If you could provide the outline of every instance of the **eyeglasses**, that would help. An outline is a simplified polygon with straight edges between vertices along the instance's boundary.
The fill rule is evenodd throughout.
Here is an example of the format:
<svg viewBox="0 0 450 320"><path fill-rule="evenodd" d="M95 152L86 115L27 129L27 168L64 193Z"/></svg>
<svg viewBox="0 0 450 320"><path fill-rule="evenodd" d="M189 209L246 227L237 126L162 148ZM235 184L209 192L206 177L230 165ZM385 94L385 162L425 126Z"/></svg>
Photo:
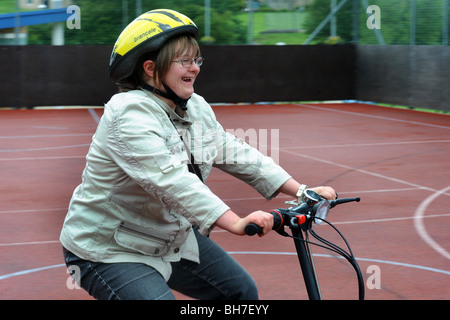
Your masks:
<svg viewBox="0 0 450 320"><path fill-rule="evenodd" d="M174 62L181 63L183 67L191 67L194 62L195 62L196 65L200 67L203 63L205 59L202 57L198 57L194 59L191 59L187 58L176 61L171 61Z"/></svg>

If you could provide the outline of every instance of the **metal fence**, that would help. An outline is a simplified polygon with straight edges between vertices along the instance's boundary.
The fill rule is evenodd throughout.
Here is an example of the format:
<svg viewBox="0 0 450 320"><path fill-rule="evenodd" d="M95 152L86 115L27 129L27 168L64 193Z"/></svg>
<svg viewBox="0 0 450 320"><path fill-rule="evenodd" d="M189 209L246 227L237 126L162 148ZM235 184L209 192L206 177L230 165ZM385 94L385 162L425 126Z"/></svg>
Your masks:
<svg viewBox="0 0 450 320"><path fill-rule="evenodd" d="M304 44L325 42L364 44L381 44L436 45L448 45L449 35L449 0L373 0L369 1L365 0L316 0L305 10L307 15L304 21L304 27L309 34Z"/></svg>
<svg viewBox="0 0 450 320"><path fill-rule="evenodd" d="M285 44L339 44L343 43L362 44L429 45L449 45L449 0L286 0L282 1L268 0L223 1L213 0L94 0L72 0L68 2L79 6L81 10L81 27L76 29L65 28L65 44L113 44L122 29L140 13L164 6L184 13L193 19L200 29L200 41L204 44L258 44L262 45ZM49 23L27 26L24 31L28 37L25 42L22 36L21 44L51 44L55 25ZM6 38L7 30L2 29L2 14L18 11L22 13L32 9L23 9L17 5L21 0L5 0L0 7L0 38ZM21 27L21 19L16 19L18 24L14 28L16 35ZM8 8L7 3L12 3Z"/></svg>

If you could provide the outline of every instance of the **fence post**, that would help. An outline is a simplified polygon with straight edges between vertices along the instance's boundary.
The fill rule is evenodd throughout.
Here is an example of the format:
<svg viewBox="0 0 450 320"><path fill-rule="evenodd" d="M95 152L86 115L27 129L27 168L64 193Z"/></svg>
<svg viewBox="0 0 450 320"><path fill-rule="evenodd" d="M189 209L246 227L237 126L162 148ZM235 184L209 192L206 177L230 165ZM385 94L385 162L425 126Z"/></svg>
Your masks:
<svg viewBox="0 0 450 320"><path fill-rule="evenodd" d="M417 13L417 4L416 0L410 0L411 5L410 12L411 17L410 18L410 45L415 45L416 43L416 29L417 17L416 19Z"/></svg>
<svg viewBox="0 0 450 320"><path fill-rule="evenodd" d="M444 6L443 10L443 36L442 45L446 46L448 45L449 29L448 27L449 23L449 0L445 0L443 6Z"/></svg>

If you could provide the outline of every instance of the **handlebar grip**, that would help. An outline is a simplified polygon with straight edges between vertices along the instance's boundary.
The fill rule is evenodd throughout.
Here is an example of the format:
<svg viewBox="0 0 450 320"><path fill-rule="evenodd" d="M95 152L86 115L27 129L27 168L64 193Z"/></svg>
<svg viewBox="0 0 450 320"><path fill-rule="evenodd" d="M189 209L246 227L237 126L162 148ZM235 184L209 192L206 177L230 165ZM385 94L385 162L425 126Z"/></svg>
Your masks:
<svg viewBox="0 0 450 320"><path fill-rule="evenodd" d="M283 209L279 209L275 210L272 210L267 213L269 213L273 215L273 228L271 229L275 230L279 229L283 224L283 216L281 212L279 212ZM245 233L250 236L254 236L253 235L262 233L263 228L254 223L249 223L245 228Z"/></svg>
<svg viewBox="0 0 450 320"><path fill-rule="evenodd" d="M354 198L347 198L332 200L329 201L330 207L331 208L335 207L336 205L346 203L355 201L356 202L360 202L360 197L356 197Z"/></svg>
<svg viewBox="0 0 450 320"><path fill-rule="evenodd" d="M254 236L252 235L258 234L262 232L262 228L261 227L254 223L249 223L245 228L245 233L250 236Z"/></svg>

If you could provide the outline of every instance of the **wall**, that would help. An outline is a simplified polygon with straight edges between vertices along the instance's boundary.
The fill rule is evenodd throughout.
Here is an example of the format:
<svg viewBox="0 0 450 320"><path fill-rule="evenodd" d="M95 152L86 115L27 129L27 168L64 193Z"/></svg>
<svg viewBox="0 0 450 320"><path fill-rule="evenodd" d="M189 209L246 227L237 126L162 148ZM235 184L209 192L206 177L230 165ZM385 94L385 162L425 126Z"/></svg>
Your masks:
<svg viewBox="0 0 450 320"><path fill-rule="evenodd" d="M59 106L64 105L103 105L115 90L115 86L107 80L107 70L111 48L100 46L2 46L0 50L0 71L2 82L0 89L0 107L9 107Z"/></svg>
<svg viewBox="0 0 450 320"><path fill-rule="evenodd" d="M326 46L202 46L202 54L206 60L195 86L196 92L202 95L211 103L236 103L241 102L331 100L353 99L436 109L450 111L449 81L450 69L450 46L396 46L362 45ZM107 74L111 46L0 46L0 107L21 107L75 105L87 105L102 106L117 91L116 86L109 81Z"/></svg>
<svg viewBox="0 0 450 320"><path fill-rule="evenodd" d="M423 107L433 109L450 111L450 62L450 46L425 46L391 45L387 46L371 45L358 45L356 51L358 71L356 75L356 85L355 90L357 99L361 100L403 105L414 107Z"/></svg>
<svg viewBox="0 0 450 320"><path fill-rule="evenodd" d="M212 102L243 102L276 101L319 100L340 99L347 99L354 96L354 87L355 51L353 46L331 47L327 46L214 46L202 48L202 55L206 58L205 63L197 82L196 91Z"/></svg>
<svg viewBox="0 0 450 320"><path fill-rule="evenodd" d="M195 86L197 92L202 95L211 103L230 102L288 101L311 100L349 99L354 96L354 78L355 48L351 46L332 47L328 46L204 46L201 51L206 60ZM3 46L0 50L0 72L3 76L0 88L0 107L25 107L57 105L103 105L117 90L107 77L107 72L111 46Z"/></svg>

